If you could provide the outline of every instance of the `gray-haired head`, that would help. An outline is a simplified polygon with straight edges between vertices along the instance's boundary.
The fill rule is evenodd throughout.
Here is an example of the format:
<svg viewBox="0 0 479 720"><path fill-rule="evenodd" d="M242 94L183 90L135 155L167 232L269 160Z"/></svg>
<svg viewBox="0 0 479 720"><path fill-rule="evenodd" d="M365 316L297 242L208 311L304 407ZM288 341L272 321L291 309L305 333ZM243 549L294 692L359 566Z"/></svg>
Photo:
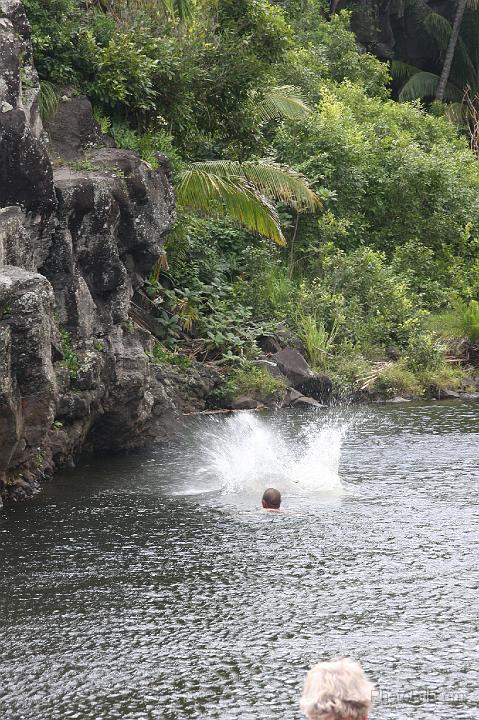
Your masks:
<svg viewBox="0 0 479 720"><path fill-rule="evenodd" d="M343 659L329 662L323 662L316 665L308 672L300 704L301 709L309 720L366 720L372 704L372 694L375 687L370 683L360 665L348 659Z"/></svg>

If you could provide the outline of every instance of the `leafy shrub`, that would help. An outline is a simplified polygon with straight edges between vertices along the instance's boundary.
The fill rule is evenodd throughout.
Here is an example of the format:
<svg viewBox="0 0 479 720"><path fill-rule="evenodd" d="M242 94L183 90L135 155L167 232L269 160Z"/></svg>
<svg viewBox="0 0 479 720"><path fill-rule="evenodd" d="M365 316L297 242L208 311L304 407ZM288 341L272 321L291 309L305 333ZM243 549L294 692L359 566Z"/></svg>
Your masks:
<svg viewBox="0 0 479 720"><path fill-rule="evenodd" d="M165 131L150 131L142 133L133 130L124 123L114 123L111 127L111 133L118 147L135 151L139 154L141 158L147 162L154 168L158 168L157 152L165 154L168 158L172 166L174 172L178 172L181 168L183 164L180 156L174 145L172 135Z"/></svg>
<svg viewBox="0 0 479 720"><path fill-rule="evenodd" d="M426 332L414 333L410 338L405 351L405 355L404 359L406 367L415 372L425 369L430 370L437 370L443 368L446 362L445 353L445 348L442 344L438 342L437 336Z"/></svg>
<svg viewBox="0 0 479 720"><path fill-rule="evenodd" d="M232 369L228 372L226 379L221 388L221 395L224 399L229 401L236 396L243 395L252 395L259 400L265 400L274 396L279 396L285 391L286 387L283 381L272 377L265 369L259 366L250 364L243 363L240 367Z"/></svg>
<svg viewBox="0 0 479 720"><path fill-rule="evenodd" d="M319 248L316 258L316 277L309 282L302 282L299 302L303 312L314 316L331 333L334 326L337 340L349 341L366 350L392 342L405 344L410 334L420 324L423 314L415 296L410 291L406 280L395 274L387 264L384 255L368 247L360 248L349 253L339 250L330 243Z"/></svg>
<svg viewBox="0 0 479 720"><path fill-rule="evenodd" d="M418 374L418 379L423 388L423 392L429 397L435 397L443 391L448 390L454 390L458 388L465 374L461 368L450 365L446 365L435 369L427 369L421 370Z"/></svg>
<svg viewBox="0 0 479 720"><path fill-rule="evenodd" d="M347 343L342 343L339 347L335 348L335 352L330 359L326 371L340 395L344 395L348 396L357 391L364 385L371 373L371 369L370 362L353 346Z"/></svg>
<svg viewBox="0 0 479 720"><path fill-rule="evenodd" d="M383 369L378 375L373 384L372 389L379 393L383 397L393 397L398 395L408 397L420 397L423 393L423 387L421 383L412 371L408 370L402 363L397 363Z"/></svg>
<svg viewBox="0 0 479 720"><path fill-rule="evenodd" d="M190 368L192 363L189 357L172 352L163 347L160 343L155 343L150 355L153 363L160 365L167 364L176 366L184 370Z"/></svg>
<svg viewBox="0 0 479 720"><path fill-rule="evenodd" d="M62 345L63 358L62 365L68 369L71 379L74 380L77 378L79 367L79 358L74 348L71 333L65 329L60 329L60 334Z"/></svg>
<svg viewBox="0 0 479 720"><path fill-rule="evenodd" d="M299 128L284 126L277 132L276 147L285 161L301 169L307 176L320 178L322 185L336 194L329 208L336 218L348 220L350 233L338 239L343 250L366 244L391 256L396 247L417 241L447 261L448 254L462 255L464 248L464 229L469 222L473 233L479 228L479 168L465 141L458 138L454 129L443 120L426 115L419 107L367 97L361 87L346 82L339 86L324 87L317 112ZM310 243L311 234L304 238L299 234L298 243Z"/></svg>

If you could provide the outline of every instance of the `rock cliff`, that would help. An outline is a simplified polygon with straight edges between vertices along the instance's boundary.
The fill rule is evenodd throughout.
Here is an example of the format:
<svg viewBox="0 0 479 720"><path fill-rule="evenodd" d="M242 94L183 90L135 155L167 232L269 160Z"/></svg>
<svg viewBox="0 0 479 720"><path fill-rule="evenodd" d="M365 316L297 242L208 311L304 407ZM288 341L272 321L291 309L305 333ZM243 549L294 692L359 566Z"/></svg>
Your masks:
<svg viewBox="0 0 479 720"><path fill-rule="evenodd" d="M413 2L406 0L330 0L330 8L335 12L345 9L352 11L351 24L360 45L383 60L396 59L420 67L427 67L435 50L424 43L424 34L418 31L418 21L427 6L452 21L454 4L448 0L423 0L423 2Z"/></svg>
<svg viewBox="0 0 479 720"><path fill-rule="evenodd" d="M162 156L156 171L132 152L117 149L98 131L87 98L64 98L46 133L39 112L39 83L32 59L29 27L21 1L0 0L0 498L23 499L37 489L38 481L51 474L55 467L71 464L82 450L109 450L135 447L164 434L173 423L177 410L200 408L217 380L211 372L198 365L181 374L170 366L154 365L149 355L156 338L130 318L132 297L162 253L164 239L175 218L175 206L168 161Z"/></svg>

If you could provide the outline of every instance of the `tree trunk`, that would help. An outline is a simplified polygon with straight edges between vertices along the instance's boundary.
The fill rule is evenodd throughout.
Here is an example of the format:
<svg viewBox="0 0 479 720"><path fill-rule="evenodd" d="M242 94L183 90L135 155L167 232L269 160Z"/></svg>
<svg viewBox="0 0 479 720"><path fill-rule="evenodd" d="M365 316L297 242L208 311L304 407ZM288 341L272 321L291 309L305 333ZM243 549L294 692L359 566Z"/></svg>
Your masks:
<svg viewBox="0 0 479 720"><path fill-rule="evenodd" d="M459 36L460 28L461 26L466 4L466 0L457 0L456 9L453 26L447 49L441 74L436 91L435 100L443 101L446 88L450 76L451 68Z"/></svg>

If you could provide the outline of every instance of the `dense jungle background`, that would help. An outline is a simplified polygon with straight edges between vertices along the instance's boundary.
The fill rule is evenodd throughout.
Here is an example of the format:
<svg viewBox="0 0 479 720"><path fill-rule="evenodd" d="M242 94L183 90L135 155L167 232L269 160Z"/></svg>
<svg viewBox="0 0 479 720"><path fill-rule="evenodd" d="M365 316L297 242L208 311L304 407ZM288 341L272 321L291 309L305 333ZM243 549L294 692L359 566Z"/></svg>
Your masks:
<svg viewBox="0 0 479 720"><path fill-rule="evenodd" d="M153 269L143 292L142 318L151 317L159 340L153 351L154 360L186 368L193 358L217 363L225 377L216 399L219 405L241 391L264 397L282 388L255 360L270 339L279 335L304 352L314 370L329 375L339 393L418 397L467 387L479 337L479 167L478 163L479 7L473 2L426 2L422 0L365 0L357 2L306 0L24 0L32 30L35 63L41 78L41 110L46 124L62 97L83 93L91 100L100 129L121 148L133 149L154 167L166 154L172 165L178 205L178 220L167 241L167 253ZM75 164L90 170L88 158Z"/></svg>

